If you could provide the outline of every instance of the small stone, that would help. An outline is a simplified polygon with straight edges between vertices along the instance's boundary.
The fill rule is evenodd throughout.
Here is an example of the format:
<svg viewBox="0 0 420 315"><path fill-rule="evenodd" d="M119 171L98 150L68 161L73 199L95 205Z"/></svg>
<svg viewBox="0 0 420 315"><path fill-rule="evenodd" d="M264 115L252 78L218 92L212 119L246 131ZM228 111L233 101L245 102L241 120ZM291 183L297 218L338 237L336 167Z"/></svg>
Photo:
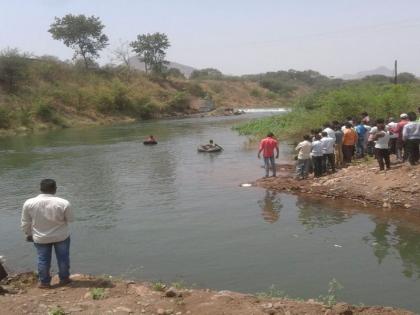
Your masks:
<svg viewBox="0 0 420 315"><path fill-rule="evenodd" d="M165 312L165 310L160 308L157 310L157 314L160 315L166 315Z"/></svg>
<svg viewBox="0 0 420 315"><path fill-rule="evenodd" d="M178 293L174 287L170 287L165 293L165 296L168 297L174 297L178 296Z"/></svg>
<svg viewBox="0 0 420 315"><path fill-rule="evenodd" d="M406 203L405 205L404 203L404 207L407 208L411 208L411 204Z"/></svg>
<svg viewBox="0 0 420 315"><path fill-rule="evenodd" d="M174 313L173 309L169 309L165 310L165 315L170 315Z"/></svg>

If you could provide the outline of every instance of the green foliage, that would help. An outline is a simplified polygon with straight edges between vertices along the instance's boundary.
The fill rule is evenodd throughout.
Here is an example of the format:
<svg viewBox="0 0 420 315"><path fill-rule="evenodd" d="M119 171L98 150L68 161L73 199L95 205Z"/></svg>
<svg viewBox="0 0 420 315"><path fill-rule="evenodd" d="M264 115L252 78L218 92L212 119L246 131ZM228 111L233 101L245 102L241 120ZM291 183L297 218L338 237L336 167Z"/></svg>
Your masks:
<svg viewBox="0 0 420 315"><path fill-rule="evenodd" d="M398 117L400 113L415 109L420 100L420 87L417 85L399 85L375 83L371 83L364 81L353 83L349 83L341 87L335 89L319 90L307 96L300 98L294 105L290 113L250 121L250 122L234 127L242 134L264 135L270 130L280 137L300 136L309 131L309 129L317 128L327 121L343 121L347 116L355 117L359 117L360 113L367 111L372 118L384 118L392 116Z"/></svg>
<svg viewBox="0 0 420 315"><path fill-rule="evenodd" d="M218 70L213 68L206 68L204 69L198 70L194 70L191 74L190 79L209 80L220 80L224 77L221 71Z"/></svg>
<svg viewBox="0 0 420 315"><path fill-rule="evenodd" d="M339 291L343 289L343 287L334 277L329 283L328 290L327 294L325 296L321 295L318 299L325 305L329 307L330 307L334 306L337 302L338 292Z"/></svg>
<svg viewBox="0 0 420 315"><path fill-rule="evenodd" d="M90 290L90 294L93 300L100 300L105 298L105 289L103 288L93 288Z"/></svg>
<svg viewBox="0 0 420 315"><path fill-rule="evenodd" d="M8 129L11 125L11 115L10 110L6 109L7 108L0 107L0 129Z"/></svg>
<svg viewBox="0 0 420 315"><path fill-rule="evenodd" d="M261 91L258 89L255 88L250 91L250 95L257 98L261 97L262 95Z"/></svg>
<svg viewBox="0 0 420 315"><path fill-rule="evenodd" d="M279 80L268 79L264 79L260 81L260 83L261 87L265 88L280 95L288 96L288 95L296 89L296 87L283 82Z"/></svg>
<svg viewBox="0 0 420 315"><path fill-rule="evenodd" d="M175 93L173 97L169 100L168 105L169 109L173 111L182 112L188 109L189 107L189 98L187 93L182 91L183 92L179 92Z"/></svg>
<svg viewBox="0 0 420 315"><path fill-rule="evenodd" d="M158 33L148 34L150 33L139 35L137 36L137 40L130 43L130 45L138 56L141 61L144 62L145 66L146 74L150 71L155 74L162 74L165 72L166 66L169 63L165 60L166 54L166 50L170 47L170 43L166 34L157 32Z"/></svg>
<svg viewBox="0 0 420 315"><path fill-rule="evenodd" d="M158 281L153 283L152 284L152 289L155 291L161 292L165 291L166 287L167 287L165 283Z"/></svg>
<svg viewBox="0 0 420 315"><path fill-rule="evenodd" d="M184 289L187 287L185 282L183 280L179 280L179 281L172 282L171 285L173 287L179 290Z"/></svg>
<svg viewBox="0 0 420 315"><path fill-rule="evenodd" d="M203 98L206 96L206 93L202 87L197 83L192 83L187 86L187 90L190 95Z"/></svg>
<svg viewBox="0 0 420 315"><path fill-rule="evenodd" d="M413 83L418 81L414 74L406 72L404 72L399 74L398 73L397 81L398 79L398 83L402 84L409 83Z"/></svg>
<svg viewBox="0 0 420 315"><path fill-rule="evenodd" d="M61 307L57 306L58 307L55 307L48 311L48 315L65 315L66 313Z"/></svg>
<svg viewBox="0 0 420 315"><path fill-rule="evenodd" d="M179 69L175 68L169 68L166 72L166 74L168 77L177 78L185 79L185 77L184 75Z"/></svg>
<svg viewBox="0 0 420 315"><path fill-rule="evenodd" d="M283 290L279 290L274 284L270 286L267 291L261 292L257 292L256 295L257 297L262 298L288 298L288 297Z"/></svg>
<svg viewBox="0 0 420 315"><path fill-rule="evenodd" d="M62 18L55 18L55 22L50 25L49 31L54 39L62 41L68 47L72 48L74 51L74 56L75 60L80 55L83 59L85 68L88 68L93 59L99 58L99 52L108 45L108 37L102 33L104 26L98 17L93 16L87 17L83 14L77 15L68 14Z"/></svg>
<svg viewBox="0 0 420 315"><path fill-rule="evenodd" d="M43 121L44 122L49 122L53 121L55 115L55 111L53 107L50 105L45 103L41 103L37 105L36 113L37 117Z"/></svg>
<svg viewBox="0 0 420 315"><path fill-rule="evenodd" d="M28 66L30 61L27 55L19 53L18 49L7 49L0 52L0 85L4 87L7 92L14 93L18 90L22 83L26 81L28 73Z"/></svg>

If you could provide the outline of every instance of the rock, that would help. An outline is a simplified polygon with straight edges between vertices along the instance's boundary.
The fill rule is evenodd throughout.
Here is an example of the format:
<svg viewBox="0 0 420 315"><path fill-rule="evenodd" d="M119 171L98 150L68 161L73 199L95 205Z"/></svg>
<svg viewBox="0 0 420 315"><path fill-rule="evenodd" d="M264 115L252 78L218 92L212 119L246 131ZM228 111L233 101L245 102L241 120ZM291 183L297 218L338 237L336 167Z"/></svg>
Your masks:
<svg viewBox="0 0 420 315"><path fill-rule="evenodd" d="M160 315L166 315L166 313L164 309L160 308L157 310L157 314Z"/></svg>
<svg viewBox="0 0 420 315"><path fill-rule="evenodd" d="M174 297L179 296L179 294L175 288L174 287L171 287L165 292L165 296L168 297Z"/></svg>
<svg viewBox="0 0 420 315"><path fill-rule="evenodd" d="M404 207L407 208L411 208L411 204L406 203L405 205L404 203Z"/></svg>

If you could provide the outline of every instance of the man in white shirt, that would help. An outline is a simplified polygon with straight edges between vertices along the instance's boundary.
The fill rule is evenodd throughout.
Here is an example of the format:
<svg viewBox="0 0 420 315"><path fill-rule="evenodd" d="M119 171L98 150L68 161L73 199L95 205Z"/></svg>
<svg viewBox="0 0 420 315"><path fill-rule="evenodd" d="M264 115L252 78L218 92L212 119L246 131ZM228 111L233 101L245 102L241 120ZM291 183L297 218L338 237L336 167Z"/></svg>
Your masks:
<svg viewBox="0 0 420 315"><path fill-rule="evenodd" d="M323 146L321 141L321 136L318 134L316 134L311 146L312 147L311 152L312 159L314 170L314 177L318 177L322 176L322 168L323 152L322 148Z"/></svg>
<svg viewBox="0 0 420 315"><path fill-rule="evenodd" d="M403 128L403 133L402 137L406 144L406 148L407 150L409 163L412 165L416 165L419 161L420 157L419 158L420 135L420 122L416 121L418 116L413 112L409 112L408 117L410 122L406 124Z"/></svg>
<svg viewBox="0 0 420 315"><path fill-rule="evenodd" d="M327 172L328 167L331 167L332 172L335 172L335 158L334 153L335 143L335 139L332 138L328 136L327 132L323 131L325 132L322 132L322 137L321 139L323 156L322 169L323 173Z"/></svg>
<svg viewBox="0 0 420 315"><path fill-rule="evenodd" d="M336 138L335 131L331 128L331 124L329 123L325 123L324 126L323 132L326 132L328 136L329 137L334 139L335 142L336 140Z"/></svg>
<svg viewBox="0 0 420 315"><path fill-rule="evenodd" d="M57 189L55 180L50 179L43 179L40 185L41 194L34 198L28 199L23 206L21 221L21 227L27 237L27 241L33 241L37 251L38 261L39 288L49 288L51 280L50 269L51 263L52 247L54 247L59 271L60 284L63 285L70 283L70 261L69 257L70 243L70 236L68 227L68 223L72 221L73 217L69 202L67 200L54 196Z"/></svg>
<svg viewBox="0 0 420 315"><path fill-rule="evenodd" d="M306 179L308 176L309 169L310 163L310 155L312 147L310 140L311 137L308 135L306 135L302 138L305 140L301 142L296 146L295 150L298 151L298 157L296 167L296 178L299 179Z"/></svg>

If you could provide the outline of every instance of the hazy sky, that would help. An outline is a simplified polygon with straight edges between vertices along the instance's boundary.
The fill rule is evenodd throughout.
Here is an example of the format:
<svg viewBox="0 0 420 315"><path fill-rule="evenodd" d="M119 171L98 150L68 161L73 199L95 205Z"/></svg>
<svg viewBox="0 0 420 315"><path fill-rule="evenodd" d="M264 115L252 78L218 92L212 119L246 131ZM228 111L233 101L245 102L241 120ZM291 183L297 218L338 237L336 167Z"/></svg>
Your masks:
<svg viewBox="0 0 420 315"><path fill-rule="evenodd" d="M104 31L110 37L110 45L102 54L101 63L107 63L112 56L111 51L121 41L131 41L139 34L150 32L163 32L167 34L172 45L168 50L167 59L199 68L214 67L228 74L239 74L292 69L313 69L329 75L339 75L367 70L383 65L392 68L394 59L398 59L400 70L420 74L420 0L222 0L34 0L0 0L0 49L10 47L40 55L55 55L62 59L72 58L72 51L60 42L53 40L47 31L55 16L60 17L68 13L99 16L106 27Z"/></svg>

